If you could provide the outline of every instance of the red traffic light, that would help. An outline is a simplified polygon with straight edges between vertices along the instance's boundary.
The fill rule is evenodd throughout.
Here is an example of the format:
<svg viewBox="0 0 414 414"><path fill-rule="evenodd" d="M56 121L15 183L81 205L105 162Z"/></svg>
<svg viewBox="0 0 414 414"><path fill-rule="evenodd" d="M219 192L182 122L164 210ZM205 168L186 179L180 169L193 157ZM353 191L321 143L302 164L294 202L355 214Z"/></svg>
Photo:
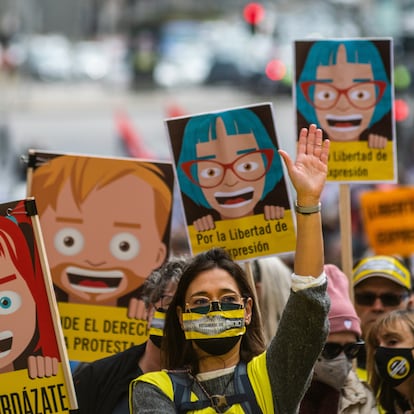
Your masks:
<svg viewBox="0 0 414 414"><path fill-rule="evenodd" d="M243 11L243 15L246 22L251 25L255 25L259 23L263 20L265 14L265 10L263 6L259 3L255 2L250 2L244 7Z"/></svg>
<svg viewBox="0 0 414 414"><path fill-rule="evenodd" d="M396 99L394 103L394 113L395 119L397 122L401 122L406 120L409 117L410 113L410 109L408 104L405 100L401 99Z"/></svg>

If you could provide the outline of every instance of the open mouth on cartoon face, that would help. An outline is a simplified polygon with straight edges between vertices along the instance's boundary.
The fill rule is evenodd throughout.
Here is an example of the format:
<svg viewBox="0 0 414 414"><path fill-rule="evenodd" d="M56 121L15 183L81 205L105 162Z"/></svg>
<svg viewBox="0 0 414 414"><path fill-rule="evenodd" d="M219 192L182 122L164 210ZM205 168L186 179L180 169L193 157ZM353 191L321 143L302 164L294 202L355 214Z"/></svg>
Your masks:
<svg viewBox="0 0 414 414"><path fill-rule="evenodd" d="M11 331L7 330L5 331L1 331L0 334L0 358L6 357L11 351L13 339L13 334Z"/></svg>
<svg viewBox="0 0 414 414"><path fill-rule="evenodd" d="M124 276L123 272L115 270L109 271L97 271L84 269L77 267L71 266L66 269L67 277L72 288L84 292L97 294L108 293L116 291L120 284Z"/></svg>
<svg viewBox="0 0 414 414"><path fill-rule="evenodd" d="M337 131L352 131L358 129L360 126L363 118L361 114L356 114L345 116L340 116L331 114L327 114L325 119L330 128Z"/></svg>
<svg viewBox="0 0 414 414"><path fill-rule="evenodd" d="M254 191L254 187L247 187L238 191L230 192L215 192L214 196L217 202L221 207L226 208L238 208L246 205L251 202L253 197Z"/></svg>

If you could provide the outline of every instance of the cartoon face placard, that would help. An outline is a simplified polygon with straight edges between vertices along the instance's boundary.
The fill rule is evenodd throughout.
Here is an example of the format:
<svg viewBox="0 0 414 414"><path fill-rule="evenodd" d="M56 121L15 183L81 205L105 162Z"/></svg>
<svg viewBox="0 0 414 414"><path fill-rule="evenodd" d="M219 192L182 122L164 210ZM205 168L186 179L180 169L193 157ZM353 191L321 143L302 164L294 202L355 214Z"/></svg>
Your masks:
<svg viewBox="0 0 414 414"><path fill-rule="evenodd" d="M396 166L396 147L394 119L393 114L392 39L328 39L324 40L295 41L295 85L294 90L297 119L297 131L313 122L323 129L325 137L331 140L331 148L328 166L328 180L342 182L393 182L397 181Z"/></svg>
<svg viewBox="0 0 414 414"><path fill-rule="evenodd" d="M260 256L270 255L294 250L295 242L295 232L293 216L281 159L279 155L271 104L262 104L253 106L234 108L217 112L198 114L193 116L167 119L166 124L174 157L178 181L182 196L191 248L194 254L207 250L215 245L225 248L235 260L246 260Z"/></svg>
<svg viewBox="0 0 414 414"><path fill-rule="evenodd" d="M135 312L144 282L151 272L161 266L168 257L173 187L173 172L171 163L147 162L136 160L61 154L50 154L31 151L29 155L29 193L36 198L54 286L57 297L70 358L87 362L125 349L134 344L145 342L147 336L146 323Z"/></svg>
<svg viewBox="0 0 414 414"><path fill-rule="evenodd" d="M66 413L77 407L73 384L56 302L54 294L34 199L29 199L0 204L0 384L0 397L2 412L35 412Z"/></svg>

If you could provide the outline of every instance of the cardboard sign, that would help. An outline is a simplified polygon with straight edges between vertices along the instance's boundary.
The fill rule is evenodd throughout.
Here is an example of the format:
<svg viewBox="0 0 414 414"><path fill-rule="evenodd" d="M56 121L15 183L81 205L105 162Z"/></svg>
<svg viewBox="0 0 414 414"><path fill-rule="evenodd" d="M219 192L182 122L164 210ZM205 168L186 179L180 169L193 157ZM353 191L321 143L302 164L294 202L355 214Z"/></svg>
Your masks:
<svg viewBox="0 0 414 414"><path fill-rule="evenodd" d="M67 413L72 409L77 409L77 404L63 334L59 320L58 310L46 256L35 202L33 198L0 204L0 385L0 413Z"/></svg>
<svg viewBox="0 0 414 414"><path fill-rule="evenodd" d="M53 154L29 151L28 192L36 199L55 291L70 359L88 362L126 349L133 345L145 342L148 336L145 321L135 313L137 301L141 299L142 285L151 272L161 266L168 257L172 206L173 182L174 177L172 163L163 163L117 158L110 158L63 154Z"/></svg>
<svg viewBox="0 0 414 414"><path fill-rule="evenodd" d="M328 181L345 182L397 182L397 172L395 125L393 110L393 72L392 39L335 39L295 41L295 80L294 91L298 132L312 123L323 129L325 138L330 138L331 146L328 164Z"/></svg>
<svg viewBox="0 0 414 414"><path fill-rule="evenodd" d="M402 187L397 189L382 191L368 191L361 193L360 200L361 209L364 226L368 241L371 248L376 254L392 255L397 254L406 257L414 253L414 187Z"/></svg>
<svg viewBox="0 0 414 414"><path fill-rule="evenodd" d="M242 261L258 257L293 251L295 247L295 223L281 158L278 152L278 145L271 103L252 106L235 108L221 111L167 119L166 124L174 157L178 181L182 196L188 234L192 253L196 254L214 247L224 247L234 260Z"/></svg>

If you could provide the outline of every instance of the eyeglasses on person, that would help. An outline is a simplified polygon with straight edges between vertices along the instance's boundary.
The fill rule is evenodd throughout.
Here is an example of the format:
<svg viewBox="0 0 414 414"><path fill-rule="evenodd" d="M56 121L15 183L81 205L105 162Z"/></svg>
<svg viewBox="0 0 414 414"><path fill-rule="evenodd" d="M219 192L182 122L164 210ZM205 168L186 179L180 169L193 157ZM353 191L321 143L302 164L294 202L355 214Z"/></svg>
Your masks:
<svg viewBox="0 0 414 414"><path fill-rule="evenodd" d="M363 306L372 306L378 298L380 300L383 306L388 307L392 307L399 306L403 300L407 299L409 296L409 292L402 293L396 294L398 293L385 293L377 295L376 293L372 292L355 292L355 300L356 304Z"/></svg>
<svg viewBox="0 0 414 414"><path fill-rule="evenodd" d="M363 340L359 340L352 343L347 343L343 345L339 343L329 342L325 343L324 347L321 354L325 359L333 359L340 355L341 352L343 352L349 360L354 359L358 354L361 349L365 344Z"/></svg>
<svg viewBox="0 0 414 414"><path fill-rule="evenodd" d="M274 154L274 149L263 149L248 152L240 156L230 163L222 163L215 160L203 159L184 162L180 165L186 175L193 183L202 188L214 188L222 183L227 170L230 169L240 180L251 182L256 181L264 177L270 168Z"/></svg>
<svg viewBox="0 0 414 414"><path fill-rule="evenodd" d="M242 309L245 305L247 298L234 293L235 294L226 294L222 296L216 300L211 300L210 298L202 296L194 296L190 298L186 304L186 312L202 314L206 314L210 312L217 311L225 311Z"/></svg>
<svg viewBox="0 0 414 414"><path fill-rule="evenodd" d="M381 99L384 93L386 86L386 82L373 80L369 81L359 82L347 88L339 88L329 83L315 80L317 81L305 81L301 83L301 89L306 99L315 109L326 110L333 108L337 103L342 94L345 96L351 106L358 109L369 109L374 107Z"/></svg>

